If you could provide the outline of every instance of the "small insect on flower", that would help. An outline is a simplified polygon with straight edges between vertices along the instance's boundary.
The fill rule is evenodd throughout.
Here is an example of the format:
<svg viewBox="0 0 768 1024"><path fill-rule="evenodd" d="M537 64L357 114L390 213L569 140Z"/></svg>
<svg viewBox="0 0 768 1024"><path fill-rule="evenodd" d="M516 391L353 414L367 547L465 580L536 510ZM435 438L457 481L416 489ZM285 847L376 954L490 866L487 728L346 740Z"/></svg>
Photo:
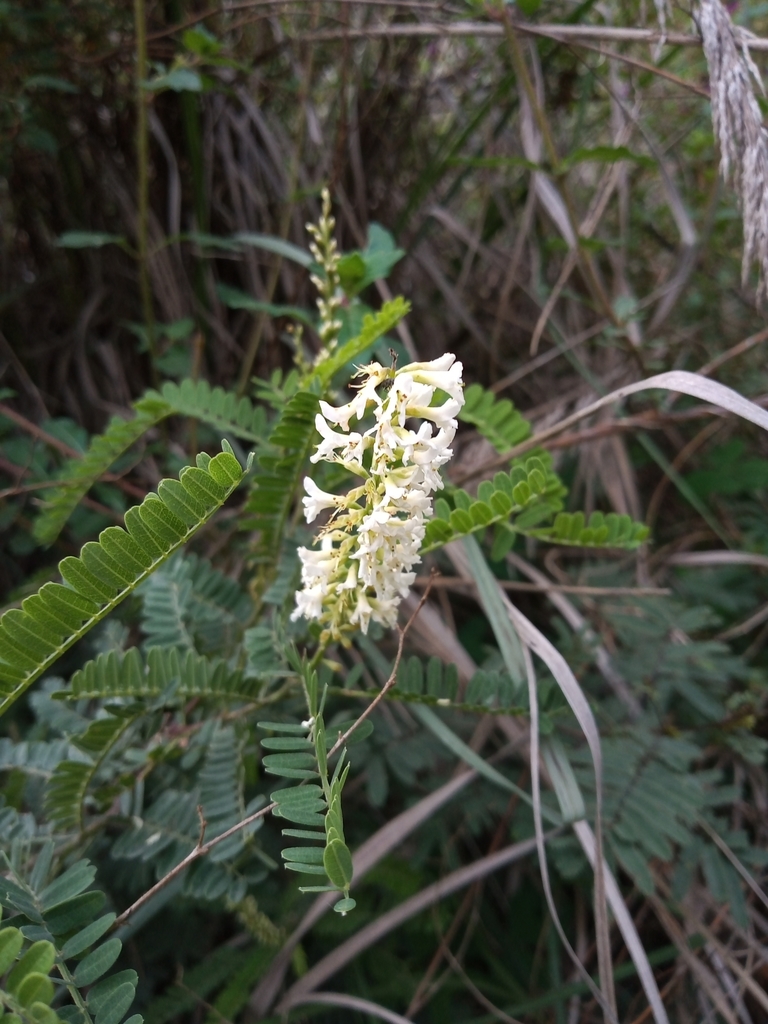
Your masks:
<svg viewBox="0 0 768 1024"><path fill-rule="evenodd" d="M414 580L427 520L432 516L432 493L443 486L438 469L452 458L451 445L457 429L456 418L464 402L462 364L449 352L435 360L408 364L399 369L373 362L359 369L356 396L340 408L321 401L315 424L322 438L310 461L340 464L365 482L340 496L322 491L310 477L305 478L304 510L307 522L313 522L319 513L332 508L334 514L319 536L320 549L299 548L303 582L292 618L304 617L323 626L325 640L343 640L354 628L366 632L371 621L390 627L396 623L398 607ZM351 422L361 422L372 412L374 423L366 429L350 430Z"/></svg>

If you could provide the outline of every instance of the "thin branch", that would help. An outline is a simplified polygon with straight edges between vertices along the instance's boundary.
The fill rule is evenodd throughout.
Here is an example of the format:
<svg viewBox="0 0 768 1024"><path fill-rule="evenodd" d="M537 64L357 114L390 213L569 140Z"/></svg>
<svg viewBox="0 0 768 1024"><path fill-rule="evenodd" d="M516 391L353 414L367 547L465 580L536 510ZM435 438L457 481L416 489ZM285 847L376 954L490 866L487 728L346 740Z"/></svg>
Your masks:
<svg viewBox="0 0 768 1024"><path fill-rule="evenodd" d="M405 639L412 625L428 598L436 574L434 572L427 581L426 588L416 608L403 628L399 630L399 639L397 652L394 664L390 675L382 688L371 703L353 724L337 740L327 755L329 759L344 746L353 732L369 717L376 707L396 683L397 673L402 656Z"/></svg>
<svg viewBox="0 0 768 1024"><path fill-rule="evenodd" d="M188 855L120 915L113 924L112 929L120 927L133 914L178 876L193 863L223 841L259 819L265 816L277 806L276 802L272 802L212 839L205 843L203 841L206 824L200 807L198 813L200 818L201 830L196 847Z"/></svg>

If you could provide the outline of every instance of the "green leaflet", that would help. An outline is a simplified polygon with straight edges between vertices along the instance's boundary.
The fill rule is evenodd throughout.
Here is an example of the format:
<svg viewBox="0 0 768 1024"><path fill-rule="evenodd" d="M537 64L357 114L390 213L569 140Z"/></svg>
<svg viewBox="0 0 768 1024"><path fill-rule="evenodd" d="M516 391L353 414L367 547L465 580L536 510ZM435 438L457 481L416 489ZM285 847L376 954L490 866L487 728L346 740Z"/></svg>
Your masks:
<svg viewBox="0 0 768 1024"><path fill-rule="evenodd" d="M259 553L270 562L278 558L285 524L292 505L297 486L315 436L315 417L319 408L317 395L307 391L299 391L286 403L269 439L270 452L258 458L254 475L254 488L247 501L245 511L250 514L243 522L243 529L260 531Z"/></svg>
<svg viewBox="0 0 768 1024"><path fill-rule="evenodd" d="M0 930L0 975L16 961L6 981L6 991L0 990L0 1008L18 1015L25 1024L56 1024L60 1021L80 1021L84 1024L120 1024L134 999L137 976L133 970L103 977L116 961L122 946L120 939L114 938L98 943L115 919L113 912L93 921L105 898L102 892L89 889L96 871L87 860L79 860L51 882L46 882L53 858L54 844L50 841L42 849L29 881L21 877L4 854L0 855L0 906L22 915L50 937L35 941L23 952L20 941L23 932L14 928ZM48 1007L55 991L48 974L54 963L73 1002L58 1000L56 1013ZM69 965L68 960L87 953L78 963ZM142 1024L142 1018L136 1014L133 1024ZM78 990L91 985L87 996Z"/></svg>
<svg viewBox="0 0 768 1024"><path fill-rule="evenodd" d="M136 647L124 652L114 651L100 655L75 673L72 677L69 690L55 692L54 697L69 700L92 699L96 698L109 699L126 697L141 698L158 698L187 700L193 697L216 698L232 700L255 700L261 688L261 681L257 679L244 679L241 672L233 671L221 660L208 658L191 651L184 654L173 648L167 649L152 647L144 656Z"/></svg>
<svg viewBox="0 0 768 1024"><path fill-rule="evenodd" d="M262 739L261 746L269 752L262 760L267 773L308 784L290 786L273 792L269 798L277 804L273 814L308 828L282 830L285 836L322 842L323 846L288 847L282 851L286 869L304 874L326 877L326 884L300 887L302 892L337 891L344 895L334 909L343 914L354 908L355 902L348 896L353 874L351 854L344 840L341 794L350 766L344 766L346 750L342 749L332 775L329 780L327 754L335 739L327 736L319 697L317 672L294 653L290 659L293 666L303 679L309 719L306 724L271 722L259 722L259 728L277 734Z"/></svg>
<svg viewBox="0 0 768 1024"><path fill-rule="evenodd" d="M396 694L420 695L425 692L440 701L454 702L458 689L458 671L455 665L445 665L436 657L431 657L428 661L425 670L421 659L414 655L401 661L397 675L397 681L393 691Z"/></svg>
<svg viewBox="0 0 768 1024"><path fill-rule="evenodd" d="M691 771L691 763L699 753L698 748L685 739L655 736L643 725L635 725L632 733L603 739L604 779L604 814L606 840L621 864L634 879L641 891L647 893L654 891L654 882L648 866L654 857L671 860L673 843L685 848L694 842L693 831L707 799L700 775ZM568 752L576 777L588 800L593 799L594 781L585 751Z"/></svg>
<svg viewBox="0 0 768 1024"><path fill-rule="evenodd" d="M190 553L180 552L144 583L140 592L143 602L142 626L147 647L177 647L183 650L196 650L208 653L228 654L241 641L244 629L252 614L253 606L252 599L236 582L212 567L209 562Z"/></svg>
<svg viewBox="0 0 768 1024"><path fill-rule="evenodd" d="M76 746L91 756L91 762L64 760L56 767L48 783L45 803L47 813L60 829L66 830L75 829L81 830L83 826L83 802L88 786L107 754L135 719L136 715L127 717L110 717L94 720L89 726L85 733L74 741Z"/></svg>
<svg viewBox="0 0 768 1024"><path fill-rule="evenodd" d="M474 425L481 434L489 440L500 453L506 452L530 436L530 424L508 399L496 399L493 393L486 390L476 383L467 387L464 392L465 403L459 414L459 420Z"/></svg>
<svg viewBox="0 0 768 1024"><path fill-rule="evenodd" d="M492 555L494 561L504 557L518 534L554 543L597 548L618 547L631 550L639 546L648 536L647 526L615 513L593 512L587 522L583 512L567 513L561 510L565 488L551 467L551 458L546 452L520 460L508 473L498 472L492 479L481 482L475 498L460 488L449 492L435 500L435 515L427 524L422 552L431 551L461 537L470 535L491 526L496 526Z"/></svg>
<svg viewBox="0 0 768 1024"><path fill-rule="evenodd" d="M112 464L152 427L171 415L189 416L210 424L222 432L228 432L256 444L260 443L266 431L266 417L263 409L254 406L248 399L201 381L184 380L180 384L166 382L159 393L151 389L132 406L136 414L132 420L114 417L103 434L92 438L88 449L81 458L68 461L61 471L62 482L48 494L48 498L34 525L34 535L40 543L49 544L54 541L81 499Z"/></svg>
<svg viewBox="0 0 768 1024"><path fill-rule="evenodd" d="M605 515L600 511L592 513L587 522L583 512L570 513L562 512L558 513L551 527L536 528L528 531L528 535L553 543L565 544L570 546L622 548L632 550L638 547L649 535L649 528L641 523L633 522L630 516L611 513Z"/></svg>
<svg viewBox="0 0 768 1024"><path fill-rule="evenodd" d="M10 970L4 988L0 988L0 1012L10 1021L14 1016L26 1024L58 1024L58 1017L50 1007L55 991L48 974L52 968L56 957L56 951L51 941L43 940L35 942L22 953L24 936L17 927L7 927L0 930L0 977Z"/></svg>
<svg viewBox="0 0 768 1024"><path fill-rule="evenodd" d="M562 499L565 489L551 467L551 459L544 453L540 456L531 456L512 468L509 473L499 472L493 478L480 484L476 499L460 488L436 500L434 518L428 522L422 552L430 551L460 537L479 531L490 525L501 524L504 533L510 536L510 545L516 532L524 532L543 519L551 519L562 507Z"/></svg>
<svg viewBox="0 0 768 1024"><path fill-rule="evenodd" d="M58 564L65 584L46 583L38 593L23 600L21 609L7 610L0 620L0 715L8 708L55 660L109 613L209 519L220 508L242 479L243 470L231 451L226 450L214 457L199 455L197 466L183 469L178 480L162 480L156 494L149 494L142 504L129 510L125 516L126 529L111 527L101 532L98 542L86 543L79 558L67 557Z"/></svg>

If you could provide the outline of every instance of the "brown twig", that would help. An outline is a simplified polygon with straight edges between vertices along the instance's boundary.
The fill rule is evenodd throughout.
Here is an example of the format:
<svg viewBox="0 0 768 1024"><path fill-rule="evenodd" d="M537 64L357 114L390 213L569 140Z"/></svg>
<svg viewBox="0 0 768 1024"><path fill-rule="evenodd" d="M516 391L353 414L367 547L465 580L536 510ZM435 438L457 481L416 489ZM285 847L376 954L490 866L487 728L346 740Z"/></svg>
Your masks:
<svg viewBox="0 0 768 1024"><path fill-rule="evenodd" d="M0 414L15 423L32 436L57 450L62 454L73 459L81 459L83 454L49 433L4 403L0 403ZM105 481L114 483L127 493L142 500L146 496L146 492L115 474L105 473L99 478ZM38 486L57 486L63 481L52 481Z"/></svg>
<svg viewBox="0 0 768 1024"><path fill-rule="evenodd" d="M274 809L278 805L273 802L255 812L214 838L210 839L207 843L203 842L205 830L207 823L202 814L202 808L198 806L198 814L201 828L197 843L193 850L178 864L122 913L118 916L113 924L113 929L120 927L132 915L163 889L193 863L223 841L264 816Z"/></svg>

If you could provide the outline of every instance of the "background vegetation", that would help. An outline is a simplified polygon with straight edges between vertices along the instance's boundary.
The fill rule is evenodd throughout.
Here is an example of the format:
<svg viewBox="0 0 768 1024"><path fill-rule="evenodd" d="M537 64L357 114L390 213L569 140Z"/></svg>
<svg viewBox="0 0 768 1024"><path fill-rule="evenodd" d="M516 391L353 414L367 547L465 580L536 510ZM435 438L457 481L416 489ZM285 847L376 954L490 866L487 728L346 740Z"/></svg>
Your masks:
<svg viewBox="0 0 768 1024"><path fill-rule="evenodd" d="M766 778L768 623L767 434L715 405L656 389L566 421L608 392L667 370L696 371L766 405L766 330L753 276L741 281L742 223L734 193L721 183L697 19L675 9L660 41L655 12L636 2L495 4L249 1L0 2L0 365L1 583L8 608L59 577L56 566L200 455L197 482L215 497L187 526L201 531L111 614L119 584L97 601L100 622L6 712L0 723L3 1008L23 1020L116 1023L137 1012L149 1023L275 1019L590 1022L606 1013L558 939L532 839L530 698L501 591L564 657L596 717L602 739L604 852L648 960L627 946L617 901L610 920L595 915L584 815L594 824L597 781L583 722L570 711L553 655L538 682L543 800L551 889L563 930L590 974L609 992L608 952L620 1021L663 1020L641 972L647 962L672 1021L767 1020ZM407 635L396 687L371 718L375 729L354 747L343 801L347 843L355 856L355 912L336 916L281 867L280 821L260 813L280 783L264 771L261 720L298 724L305 713L290 649L313 643L303 626L288 623L296 581L296 544L308 540L292 503L311 441L312 406L296 406L295 352L309 360L319 348L305 222L318 220L322 186L330 186L345 265L344 339L355 338L366 314L402 292L413 308L375 350L426 359L454 351L472 384L450 474L451 487L422 570L442 572ZM375 630L321 668L331 725L349 721L391 672L398 639ZM534 515L513 535L490 527L463 547L440 545L482 524L480 481L504 493L525 478ZM763 4L735 4L733 19L758 34L768 29ZM191 862L130 915L124 913L187 856ZM299 366L307 394L345 384L316 378ZM3 632L0 656L24 658ZM545 434L533 464L525 440ZM258 457L232 498L252 448ZM46 653L22 643L31 665ZM587 518L552 519L559 507Z"/></svg>

